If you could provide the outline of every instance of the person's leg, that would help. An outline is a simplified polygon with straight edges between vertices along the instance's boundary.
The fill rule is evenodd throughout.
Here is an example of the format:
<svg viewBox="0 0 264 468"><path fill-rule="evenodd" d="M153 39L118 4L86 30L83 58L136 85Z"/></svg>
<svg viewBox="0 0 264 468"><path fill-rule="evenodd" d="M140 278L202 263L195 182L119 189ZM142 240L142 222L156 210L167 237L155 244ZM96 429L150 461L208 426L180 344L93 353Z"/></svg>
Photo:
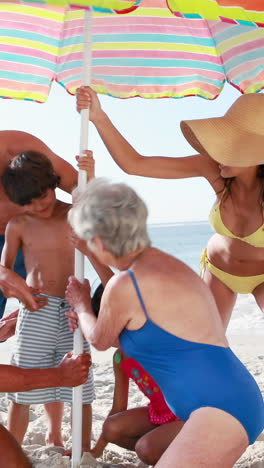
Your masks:
<svg viewBox="0 0 264 468"><path fill-rule="evenodd" d="M21 445L22 443L28 426L29 420L29 405L15 403L15 402L11 401L8 409L7 422L7 428L12 434Z"/></svg>
<svg viewBox="0 0 264 468"><path fill-rule="evenodd" d="M29 369L40 368L49 368L54 366L53 349L57 339L56 330L56 315L52 306L48 304L46 306L33 313L29 311L24 307L20 308L16 331L16 339L12 357L11 364L20 367ZM19 392L13 392L9 394L9 399L16 402L10 404L8 428L21 444L28 424L28 409L30 404L42 404L52 401L56 401L56 389L52 388L42 389L37 389L38 383L36 380L36 389L34 390ZM54 419L57 419L55 414Z"/></svg>
<svg viewBox="0 0 264 468"><path fill-rule="evenodd" d="M184 425L184 421L174 421L167 423L163 424L148 432L144 435L137 441L135 446L135 450L140 460L142 460L145 464L150 465L155 465L165 451L176 436L180 431Z"/></svg>
<svg viewBox="0 0 264 468"><path fill-rule="evenodd" d="M237 294L235 293L221 281L205 268L203 272L202 277L203 281L208 285L213 295L220 314L221 319L223 323L225 330L229 323L231 316L232 312L236 302Z"/></svg>
<svg viewBox="0 0 264 468"><path fill-rule="evenodd" d="M63 446L62 436L61 431L62 418L63 418L64 402L52 402L50 403L46 403L44 406L47 419L47 430L45 440L47 446Z"/></svg>
<svg viewBox="0 0 264 468"><path fill-rule="evenodd" d="M86 452L90 451L91 447L91 441L92 421L92 405L90 404L84 404L83 407L82 418L83 416L82 429L82 452Z"/></svg>
<svg viewBox="0 0 264 468"><path fill-rule="evenodd" d="M33 468L31 463L24 453L21 447L15 438L0 424L0 466L6 468Z"/></svg>
<svg viewBox="0 0 264 468"><path fill-rule="evenodd" d="M0 320L3 317L5 309L7 299L4 296L1 290L0 291ZM4 234L0 234L0 257L1 255L5 241L5 236Z"/></svg>
<svg viewBox="0 0 264 468"><path fill-rule="evenodd" d="M139 408L134 408L109 416L104 423L102 430L103 438L107 441L129 450L135 451L135 447L138 440L145 434L157 427L149 422L149 412L147 407L141 407Z"/></svg>
<svg viewBox="0 0 264 468"><path fill-rule="evenodd" d="M258 305L260 309L264 312L264 283L263 283L256 287L252 293L253 294Z"/></svg>
<svg viewBox="0 0 264 468"><path fill-rule="evenodd" d="M248 437L244 428L238 420L229 414L216 408L201 408L192 413L189 419L161 457L154 468L184 468L188 467L197 468L232 468L235 463L247 448L248 444Z"/></svg>

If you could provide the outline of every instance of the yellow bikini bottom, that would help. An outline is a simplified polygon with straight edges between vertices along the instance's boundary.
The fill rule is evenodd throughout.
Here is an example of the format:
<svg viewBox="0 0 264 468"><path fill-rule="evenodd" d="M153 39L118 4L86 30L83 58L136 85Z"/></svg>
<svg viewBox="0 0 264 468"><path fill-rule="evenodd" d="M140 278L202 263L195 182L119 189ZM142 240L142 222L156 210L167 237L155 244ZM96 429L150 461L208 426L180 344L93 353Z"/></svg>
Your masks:
<svg viewBox="0 0 264 468"><path fill-rule="evenodd" d="M201 278L205 267L212 275L216 277L229 288L235 293L244 294L252 293L257 286L264 282L264 274L252 276L236 276L225 272L214 266L208 259L207 255L207 251L208 250L204 249L201 256L200 260L201 272Z"/></svg>

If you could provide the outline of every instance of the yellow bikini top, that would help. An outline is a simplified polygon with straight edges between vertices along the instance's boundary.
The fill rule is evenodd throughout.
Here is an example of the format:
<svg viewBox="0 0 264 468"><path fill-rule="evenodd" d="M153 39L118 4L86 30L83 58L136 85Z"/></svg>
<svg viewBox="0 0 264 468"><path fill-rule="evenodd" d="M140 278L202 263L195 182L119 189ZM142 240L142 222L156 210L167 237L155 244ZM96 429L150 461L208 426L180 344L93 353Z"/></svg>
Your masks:
<svg viewBox="0 0 264 468"><path fill-rule="evenodd" d="M214 230L217 233L234 239L238 239L251 245L255 247L264 247L264 223L254 232L248 236L242 237L237 236L230 231L224 224L222 220L220 209L222 198L219 203L215 204L212 208L209 215L209 221L211 226Z"/></svg>

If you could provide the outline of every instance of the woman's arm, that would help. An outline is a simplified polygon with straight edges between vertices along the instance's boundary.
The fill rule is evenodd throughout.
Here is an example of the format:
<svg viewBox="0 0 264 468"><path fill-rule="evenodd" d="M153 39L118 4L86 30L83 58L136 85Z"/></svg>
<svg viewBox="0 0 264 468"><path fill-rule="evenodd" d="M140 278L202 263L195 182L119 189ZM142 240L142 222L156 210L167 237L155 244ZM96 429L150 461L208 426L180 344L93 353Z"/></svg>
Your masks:
<svg viewBox="0 0 264 468"><path fill-rule="evenodd" d="M91 308L90 287L88 280L81 283L73 276L70 277L66 291L66 298L71 306L71 311L65 314L70 318L70 328L73 332L77 325L78 319L81 328L86 340L90 343L97 349L102 351L107 349L112 346L119 346L118 340L120 333L124 329L131 318L127 309L127 303L123 300L126 296L125 292L126 274L120 273L113 276L108 282L103 293L100 311L97 319ZM118 293L122 290L122 294Z"/></svg>
<svg viewBox="0 0 264 468"><path fill-rule="evenodd" d="M90 119L94 124L109 152L119 167L129 174L156 178L171 179L176 179L196 177L205 177L211 184L219 175L219 171L218 164L206 155L196 155L185 157L147 157L140 154L131 146L115 127L109 118L102 109L96 93L90 87L81 87L77 93L77 110L79 111L84 108L90 107Z"/></svg>
<svg viewBox="0 0 264 468"><path fill-rule="evenodd" d="M112 407L108 415L108 417L119 412L127 410L128 401L129 379L124 372L121 366L121 362L123 358L123 354L121 350L117 349L114 354L113 359L113 366L115 381L113 400ZM102 453L108 443L104 438L102 432L91 452L94 457L99 457Z"/></svg>

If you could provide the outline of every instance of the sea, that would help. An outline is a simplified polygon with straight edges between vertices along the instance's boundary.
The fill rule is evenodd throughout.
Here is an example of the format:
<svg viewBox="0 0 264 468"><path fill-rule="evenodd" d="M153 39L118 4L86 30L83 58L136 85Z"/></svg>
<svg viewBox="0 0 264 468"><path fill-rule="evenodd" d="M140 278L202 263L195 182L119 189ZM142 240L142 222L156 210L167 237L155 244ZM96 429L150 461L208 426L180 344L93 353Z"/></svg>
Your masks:
<svg viewBox="0 0 264 468"><path fill-rule="evenodd" d="M199 222L183 222L163 224L152 224L148 225L148 231L152 242L152 246L160 249L176 257L188 265L197 273L199 273L199 266L200 256L208 241L213 232L208 222L206 221L201 221ZM92 291L99 281L96 277L96 274L87 261L85 264L85 272L92 284Z"/></svg>
<svg viewBox="0 0 264 468"><path fill-rule="evenodd" d="M205 222L189 222L169 224L161 224L149 225L149 233L152 241L152 245L176 257L181 260L198 273L199 271L199 263L201 254L213 232L208 222L204 221Z"/></svg>

